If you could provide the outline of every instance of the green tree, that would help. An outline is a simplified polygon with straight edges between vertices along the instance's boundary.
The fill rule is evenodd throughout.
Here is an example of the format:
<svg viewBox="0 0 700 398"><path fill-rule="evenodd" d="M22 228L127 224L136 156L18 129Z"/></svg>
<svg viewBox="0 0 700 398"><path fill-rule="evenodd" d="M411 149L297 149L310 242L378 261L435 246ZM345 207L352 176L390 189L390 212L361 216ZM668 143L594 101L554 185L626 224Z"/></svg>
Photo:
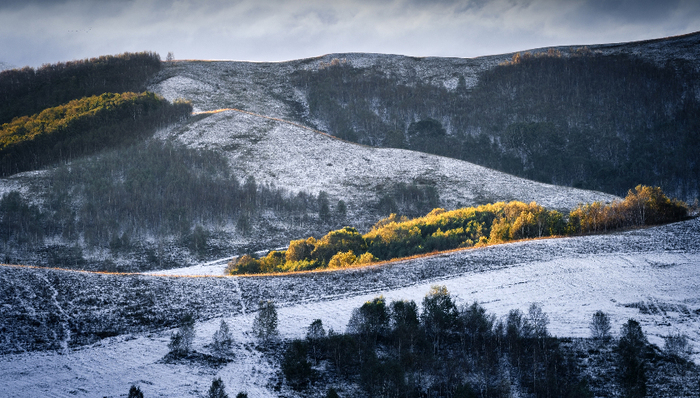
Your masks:
<svg viewBox="0 0 700 398"><path fill-rule="evenodd" d="M311 258L311 255L315 247L316 239L312 237L306 239L292 240L285 254L287 262L293 262L302 261Z"/></svg>
<svg viewBox="0 0 700 398"><path fill-rule="evenodd" d="M401 301L393 301L390 306L391 329L397 343L397 347L400 355L404 346L408 346L409 350L413 351L415 342L419 333L420 322L418 316L417 304L413 301Z"/></svg>
<svg viewBox="0 0 700 398"><path fill-rule="evenodd" d="M128 398L144 398L144 396L142 392L138 386L132 385L130 388L128 395Z"/></svg>
<svg viewBox="0 0 700 398"><path fill-rule="evenodd" d="M367 247L362 235L354 228L346 226L338 230L332 231L327 234L323 237L315 242L315 246L311 256L313 259L321 261L323 264L327 264L333 256L339 252L345 252L352 251L355 253L364 253Z"/></svg>
<svg viewBox="0 0 700 398"><path fill-rule="evenodd" d="M274 340L278 337L278 320L276 307L273 301L266 300L260 300L258 311L253 323L253 333L256 338L258 338L264 345Z"/></svg>
<svg viewBox="0 0 700 398"><path fill-rule="evenodd" d="M346 252L338 252L329 260L328 264L328 268L344 268L352 265L357 262L357 258L354 254L352 250Z"/></svg>
<svg viewBox="0 0 700 398"><path fill-rule="evenodd" d="M618 344L620 381L627 397L634 398L641 397L645 397L647 392L647 385L646 366L644 357L648 342L640 325L635 319L629 319L622 327Z"/></svg>
<svg viewBox="0 0 700 398"><path fill-rule="evenodd" d="M384 296L379 296L370 301L366 302L359 308L354 310L347 328L349 333L358 335L370 342L375 343L379 336L384 336L388 331L390 317L386 307Z"/></svg>
<svg viewBox="0 0 700 398"><path fill-rule="evenodd" d="M434 285L424 299L422 304L423 308L421 315L421 321L426 333L433 343L433 350L437 353L440 349L441 343L457 325L458 315L458 310L450 294L445 286Z"/></svg>
<svg viewBox="0 0 700 398"><path fill-rule="evenodd" d="M220 376L219 378L213 379L212 383L208 392L208 398L229 398L225 391L225 387L223 382Z"/></svg>

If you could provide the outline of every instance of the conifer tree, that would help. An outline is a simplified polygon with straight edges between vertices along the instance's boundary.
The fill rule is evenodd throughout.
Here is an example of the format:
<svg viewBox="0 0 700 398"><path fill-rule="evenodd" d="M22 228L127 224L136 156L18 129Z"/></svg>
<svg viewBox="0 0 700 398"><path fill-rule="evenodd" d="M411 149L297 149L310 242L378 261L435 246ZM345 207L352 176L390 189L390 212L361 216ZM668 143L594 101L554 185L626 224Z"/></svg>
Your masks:
<svg viewBox="0 0 700 398"><path fill-rule="evenodd" d="M625 391L627 397L645 397L647 392L647 386L646 365L644 361L644 353L647 348L648 342L640 325L635 319L630 319L622 326L618 348L620 357L619 366L621 384Z"/></svg>
<svg viewBox="0 0 700 398"><path fill-rule="evenodd" d="M233 342L231 334L228 325L222 318L219 330L216 331L213 336L213 347L216 352L220 353L224 353L228 352L231 348Z"/></svg>
<svg viewBox="0 0 700 398"><path fill-rule="evenodd" d="M138 386L132 385L129 391L128 398L144 398L144 396L142 392Z"/></svg>
<svg viewBox="0 0 700 398"><path fill-rule="evenodd" d="M178 331L171 335L171 339L169 346L171 352L177 356L183 356L187 354L191 348L195 336L194 325L195 321L191 313L186 313L183 317Z"/></svg>
<svg viewBox="0 0 700 398"><path fill-rule="evenodd" d="M253 323L253 333L262 343L266 344L277 338L278 334L278 329L277 331L278 324L277 311L274 302L268 300L266 301L261 300L259 304L259 309Z"/></svg>
<svg viewBox="0 0 700 398"><path fill-rule="evenodd" d="M208 398L229 398L225 391L225 387L223 382L220 377L213 380L208 393Z"/></svg>

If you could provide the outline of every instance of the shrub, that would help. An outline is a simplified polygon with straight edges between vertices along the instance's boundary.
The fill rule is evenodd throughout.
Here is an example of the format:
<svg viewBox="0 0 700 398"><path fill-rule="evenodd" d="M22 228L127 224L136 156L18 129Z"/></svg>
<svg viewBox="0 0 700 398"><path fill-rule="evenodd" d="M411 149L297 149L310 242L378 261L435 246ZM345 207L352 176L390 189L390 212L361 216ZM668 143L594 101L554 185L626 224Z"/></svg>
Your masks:
<svg viewBox="0 0 700 398"><path fill-rule="evenodd" d="M357 259L352 250L346 252L338 252L332 257L328 263L328 268L344 268L352 265L356 263Z"/></svg>
<svg viewBox="0 0 700 398"><path fill-rule="evenodd" d="M130 389L128 394L128 398L144 398L144 396L142 392L138 386L132 385Z"/></svg>
<svg viewBox="0 0 700 398"><path fill-rule="evenodd" d="M691 352L689 346L688 342L688 338L685 334L677 333L672 335L664 336L664 350L667 354L684 360L688 360Z"/></svg>

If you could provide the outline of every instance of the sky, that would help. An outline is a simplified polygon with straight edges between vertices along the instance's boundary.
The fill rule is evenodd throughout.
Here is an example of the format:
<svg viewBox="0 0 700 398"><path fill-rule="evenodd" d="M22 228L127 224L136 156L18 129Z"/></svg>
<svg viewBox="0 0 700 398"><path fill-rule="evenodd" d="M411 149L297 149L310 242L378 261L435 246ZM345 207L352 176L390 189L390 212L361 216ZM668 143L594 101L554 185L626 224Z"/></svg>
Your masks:
<svg viewBox="0 0 700 398"><path fill-rule="evenodd" d="M15 67L32 66L126 52L155 51L164 59L169 51L178 59L214 59L264 61L281 61L344 52L364 52L427 56L471 57L506 53L549 46L598 44L652 39L700 31L700 1L692 0L330 0L0 0L0 61Z"/></svg>

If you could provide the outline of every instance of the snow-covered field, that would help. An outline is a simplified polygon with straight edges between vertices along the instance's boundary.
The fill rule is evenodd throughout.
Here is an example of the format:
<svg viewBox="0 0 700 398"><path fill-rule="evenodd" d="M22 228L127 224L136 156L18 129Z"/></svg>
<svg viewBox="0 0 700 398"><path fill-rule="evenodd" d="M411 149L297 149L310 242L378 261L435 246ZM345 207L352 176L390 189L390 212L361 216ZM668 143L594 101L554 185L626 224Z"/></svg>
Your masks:
<svg viewBox="0 0 700 398"><path fill-rule="evenodd" d="M80 274L88 282L100 279L120 283L122 294L129 295L128 288L139 280L155 280L173 288L160 291L159 307L179 306L183 296L199 304L206 296L211 311L201 311L194 348L204 353L221 319L227 320L232 329L236 343L233 361L219 369L200 364L167 364L159 362L167 352L170 329L155 328L104 339L90 345L51 351L8 354L0 357L0 379L7 397L32 396L118 396L126 394L131 384L138 384L147 396L204 396L213 377L222 377L230 395L245 390L252 397L270 397L279 395L274 389L277 370L264 354L255 349L250 333L256 301L262 298L273 298L279 305L280 335L285 338L303 337L307 326L316 318L335 330L344 330L352 310L371 298L382 295L389 300L412 299L419 303L433 284L445 285L461 305L477 300L498 317L515 308L525 310L530 303L539 301L549 316L551 333L558 336L586 337L590 316L599 309L610 313L615 332L630 317L640 322L651 343L662 345L662 336L680 332L689 336L693 349L693 359L700 363L700 272L700 219L617 234L523 242L455 253L360 270L274 277L184 278ZM61 271L41 270L3 267L1 275L4 286L30 273L40 274L57 291L61 291ZM29 316L32 296L28 291L22 297L25 308L15 308L3 302L3 316ZM72 314L73 301L51 294L64 314ZM94 311L110 312L110 292L105 285L93 284L104 296L107 303Z"/></svg>

